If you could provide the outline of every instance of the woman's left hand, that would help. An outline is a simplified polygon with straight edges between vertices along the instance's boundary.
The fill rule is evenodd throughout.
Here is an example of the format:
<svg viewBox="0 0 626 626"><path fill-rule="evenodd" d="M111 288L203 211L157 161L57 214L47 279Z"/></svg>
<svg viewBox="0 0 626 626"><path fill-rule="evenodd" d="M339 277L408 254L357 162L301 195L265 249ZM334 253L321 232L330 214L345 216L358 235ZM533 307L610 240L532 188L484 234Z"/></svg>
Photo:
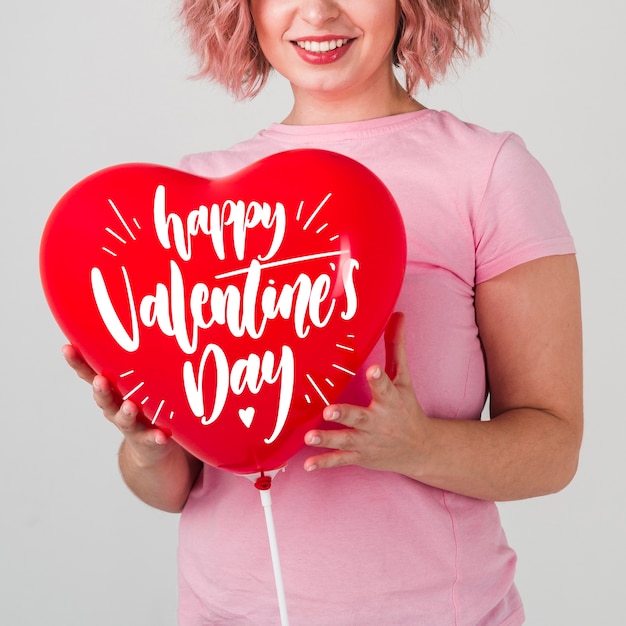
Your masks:
<svg viewBox="0 0 626 626"><path fill-rule="evenodd" d="M426 416L415 395L406 360L403 316L395 314L391 319L386 332L386 374L376 365L367 370L373 400L368 408L345 405L331 405L324 410L324 419L342 424L345 429L309 431L304 438L308 445L332 449L305 460L305 469L325 468L353 464L373 469L394 471L432 486L475 498L494 501L515 500L556 492L568 485L576 471L583 427L581 321L578 270L574 254L541 258L522 264L478 285L475 294L476 319L486 362L490 396L490 420L445 419Z"/></svg>
<svg viewBox="0 0 626 626"><path fill-rule="evenodd" d="M422 410L416 396L407 365L404 332L404 316L400 313L394 313L387 326L385 334L386 358L386 372L378 364L367 368L366 377L371 390L372 400L368 407L340 404L328 405L322 414L326 421L341 424L347 428L332 430L311 430L305 436L305 443L310 446L333 450L307 458L303 467L308 471L347 465L357 465L371 469L391 471L413 475L416 464L425 455L429 419Z"/></svg>

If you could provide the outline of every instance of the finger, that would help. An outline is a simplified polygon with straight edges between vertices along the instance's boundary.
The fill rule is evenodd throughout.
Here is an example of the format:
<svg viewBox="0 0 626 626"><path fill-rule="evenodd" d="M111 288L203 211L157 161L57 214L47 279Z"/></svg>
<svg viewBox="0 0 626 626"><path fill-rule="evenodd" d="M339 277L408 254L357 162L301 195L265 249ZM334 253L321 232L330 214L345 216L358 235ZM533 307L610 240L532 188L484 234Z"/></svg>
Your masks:
<svg viewBox="0 0 626 626"><path fill-rule="evenodd" d="M139 409L133 402L126 401L121 404L113 414L110 419L125 435L127 435L138 430L144 430L143 424L139 420Z"/></svg>
<svg viewBox="0 0 626 626"><path fill-rule="evenodd" d="M120 430L126 439L130 440L134 448L145 446L160 446L165 444L171 439L168 435L156 427L151 427L141 420L141 414L137 405L128 400L122 402L114 389L106 378L100 375L95 375L93 383L94 399L106 418Z"/></svg>
<svg viewBox="0 0 626 626"><path fill-rule="evenodd" d="M129 401L124 401L115 412L109 413L105 412L105 416L118 428L134 448L162 446L168 442L170 438L166 433L155 427L151 427L141 420L139 408L133 403Z"/></svg>
<svg viewBox="0 0 626 626"><path fill-rule="evenodd" d="M122 401L107 379L101 375L95 375L92 382L93 396L97 405L102 411L107 419L113 421L117 414L120 410L122 405ZM138 410L132 402L126 402L125 405L128 409L126 413L128 420L136 418Z"/></svg>
<svg viewBox="0 0 626 626"><path fill-rule="evenodd" d="M411 380L407 360L406 352L405 331L405 317L403 313L395 312L391 317L386 327L385 334L386 365L385 370L390 379L397 385L411 385Z"/></svg>
<svg viewBox="0 0 626 626"><path fill-rule="evenodd" d="M325 421L338 423L351 428L365 429L369 420L367 409L358 405L330 405L325 408L322 414ZM321 431L324 432L337 432L335 431Z"/></svg>
<svg viewBox="0 0 626 626"><path fill-rule="evenodd" d="M348 451L334 450L334 451L307 458L304 463L304 469L309 472L321 469L328 469L330 468L357 464L358 456L355 452Z"/></svg>
<svg viewBox="0 0 626 626"><path fill-rule="evenodd" d="M366 372L366 377L372 396L372 404L377 403L387 405L394 400L398 393L395 383L378 365L373 365Z"/></svg>
<svg viewBox="0 0 626 626"><path fill-rule="evenodd" d="M106 418L119 429L134 449L161 447L171 439L166 433L155 427L151 427L141 420L141 414L137 405L130 401L125 401L120 404L113 392L109 394L101 392L98 400L103 403L103 412Z"/></svg>
<svg viewBox="0 0 626 626"><path fill-rule="evenodd" d="M314 447L345 451L353 451L358 449L359 431L350 428L335 430L313 430L308 432L305 436L305 444Z"/></svg>
<svg viewBox="0 0 626 626"><path fill-rule="evenodd" d="M80 378L90 383L92 382L96 373L86 362L80 353L76 349L74 346L68 344L62 347L62 353L67 363L76 373Z"/></svg>

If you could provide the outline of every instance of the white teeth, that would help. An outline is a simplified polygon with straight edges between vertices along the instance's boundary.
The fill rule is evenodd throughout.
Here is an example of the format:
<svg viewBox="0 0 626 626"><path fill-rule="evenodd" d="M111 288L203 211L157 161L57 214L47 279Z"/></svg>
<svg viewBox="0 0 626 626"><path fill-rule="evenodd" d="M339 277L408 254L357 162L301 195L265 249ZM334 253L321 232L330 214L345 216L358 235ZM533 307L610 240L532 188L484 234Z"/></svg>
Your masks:
<svg viewBox="0 0 626 626"><path fill-rule="evenodd" d="M317 53L324 53L343 46L350 40L346 39L336 39L338 40L313 41L305 40L296 42L299 47L307 51Z"/></svg>

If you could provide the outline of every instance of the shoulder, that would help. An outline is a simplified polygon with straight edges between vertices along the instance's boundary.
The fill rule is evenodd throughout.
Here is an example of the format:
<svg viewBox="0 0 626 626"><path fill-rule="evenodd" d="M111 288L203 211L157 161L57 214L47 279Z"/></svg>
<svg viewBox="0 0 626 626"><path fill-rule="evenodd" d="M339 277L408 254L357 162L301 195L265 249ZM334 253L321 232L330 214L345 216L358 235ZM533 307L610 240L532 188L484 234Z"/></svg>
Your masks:
<svg viewBox="0 0 626 626"><path fill-rule="evenodd" d="M502 157L504 152L504 158L525 159L530 155L523 138L511 130L495 131L474 123L462 120L453 114L446 111L439 111L428 118L430 132L440 151L454 157L471 160L476 164L478 159L482 165L489 161L493 162ZM468 165L473 165L470 161Z"/></svg>
<svg viewBox="0 0 626 626"><path fill-rule="evenodd" d="M463 173L468 183L475 185L483 198L488 194L498 193L503 188L518 187L522 196L531 186L537 186L537 191L542 195L554 196L554 190L549 176L544 167L529 150L524 140L514 131L504 131L494 132L476 124L465 122L446 112L442 112L432 120L439 136L440 150L446 153L449 167Z"/></svg>
<svg viewBox="0 0 626 626"><path fill-rule="evenodd" d="M510 130L494 131L477 124L465 121L446 111L430 111L427 116L395 136L397 159L423 169L438 182L446 181L466 199L478 201L494 178L513 173L518 169L522 172L540 170L541 168L519 135Z"/></svg>

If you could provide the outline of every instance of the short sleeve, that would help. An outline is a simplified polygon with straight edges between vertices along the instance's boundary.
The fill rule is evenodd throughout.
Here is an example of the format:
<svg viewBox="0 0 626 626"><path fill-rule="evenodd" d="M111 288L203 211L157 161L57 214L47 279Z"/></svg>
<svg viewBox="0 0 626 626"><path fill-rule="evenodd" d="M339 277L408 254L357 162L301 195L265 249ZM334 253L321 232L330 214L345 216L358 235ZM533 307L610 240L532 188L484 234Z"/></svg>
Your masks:
<svg viewBox="0 0 626 626"><path fill-rule="evenodd" d="M559 199L552 183L544 168L528 151L523 141L516 134L508 134L504 139L494 160L480 205L475 215L473 227L476 259L476 283L484 282L522 263L546 256L575 253L574 243L562 213Z"/></svg>

